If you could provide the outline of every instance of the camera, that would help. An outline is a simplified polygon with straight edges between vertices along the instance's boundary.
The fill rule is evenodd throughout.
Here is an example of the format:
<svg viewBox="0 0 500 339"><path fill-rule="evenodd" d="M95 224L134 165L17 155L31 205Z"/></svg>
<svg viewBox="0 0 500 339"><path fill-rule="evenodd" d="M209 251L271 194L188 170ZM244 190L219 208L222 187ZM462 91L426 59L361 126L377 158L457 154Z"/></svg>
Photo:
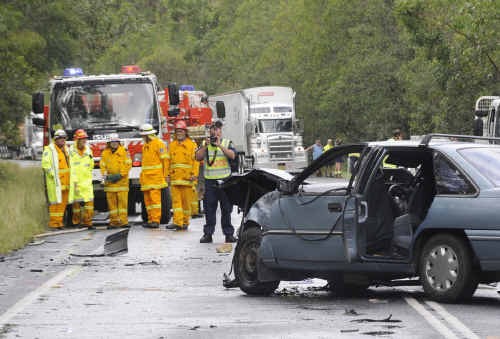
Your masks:
<svg viewBox="0 0 500 339"><path fill-rule="evenodd" d="M210 144L213 146L215 146L217 142L217 137L215 136L210 136Z"/></svg>

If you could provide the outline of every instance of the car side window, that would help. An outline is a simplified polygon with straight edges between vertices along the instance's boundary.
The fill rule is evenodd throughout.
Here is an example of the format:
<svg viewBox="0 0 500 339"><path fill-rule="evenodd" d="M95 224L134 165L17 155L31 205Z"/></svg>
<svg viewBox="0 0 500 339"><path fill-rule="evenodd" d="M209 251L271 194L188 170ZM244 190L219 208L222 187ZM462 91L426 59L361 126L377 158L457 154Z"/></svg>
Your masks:
<svg viewBox="0 0 500 339"><path fill-rule="evenodd" d="M435 151L433 159L434 172L436 185L436 193L439 195L463 195L474 194L476 191L474 187L462 172L450 161L442 154Z"/></svg>

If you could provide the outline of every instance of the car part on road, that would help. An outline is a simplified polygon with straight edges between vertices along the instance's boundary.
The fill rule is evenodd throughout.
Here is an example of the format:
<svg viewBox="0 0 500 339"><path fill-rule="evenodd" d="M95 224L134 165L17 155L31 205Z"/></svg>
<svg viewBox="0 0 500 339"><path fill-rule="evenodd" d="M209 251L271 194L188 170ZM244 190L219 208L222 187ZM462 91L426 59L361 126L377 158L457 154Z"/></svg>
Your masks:
<svg viewBox="0 0 500 339"><path fill-rule="evenodd" d="M238 273L240 290L241 288L245 293L253 295L268 295L274 292L281 281L276 281L262 282L258 280L257 271L258 250L262 239L261 230L256 227L251 227L242 234L241 244L241 248L239 251L237 262L235 269Z"/></svg>
<svg viewBox="0 0 500 339"><path fill-rule="evenodd" d="M392 318L392 314L390 314L387 318L381 319L372 319L368 318L351 320L351 322L360 323L370 322L371 323L375 322L390 323L397 323L402 322L401 320L393 319Z"/></svg>
<svg viewBox="0 0 500 339"><path fill-rule="evenodd" d="M469 299L474 293L479 282L478 277L473 261L473 255L465 240L454 235L448 234L438 234L429 239L421 252L419 269L421 281L425 292L433 299L442 302L455 302L459 300Z"/></svg>
<svg viewBox="0 0 500 339"><path fill-rule="evenodd" d="M104 248L104 252L99 254L77 254L71 253L71 256L82 257L96 257L113 256L118 254L122 254L128 251L128 239L129 229L124 229L117 232L107 236L105 239Z"/></svg>

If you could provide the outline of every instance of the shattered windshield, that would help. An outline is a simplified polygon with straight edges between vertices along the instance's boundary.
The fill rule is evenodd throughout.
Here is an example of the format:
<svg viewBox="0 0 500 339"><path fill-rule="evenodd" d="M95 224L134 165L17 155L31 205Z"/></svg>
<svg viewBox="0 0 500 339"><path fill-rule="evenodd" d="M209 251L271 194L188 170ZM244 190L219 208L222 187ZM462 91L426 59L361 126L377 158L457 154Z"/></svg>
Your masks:
<svg viewBox="0 0 500 339"><path fill-rule="evenodd" d="M259 129L260 133L266 133L287 132L292 132L292 119L260 119L259 122Z"/></svg>
<svg viewBox="0 0 500 339"><path fill-rule="evenodd" d="M58 87L54 89L51 125L53 129L64 128L65 130L111 128L122 128L137 129L141 124L148 123L158 127L158 113L152 83L101 83L99 84L79 84L62 87Z"/></svg>

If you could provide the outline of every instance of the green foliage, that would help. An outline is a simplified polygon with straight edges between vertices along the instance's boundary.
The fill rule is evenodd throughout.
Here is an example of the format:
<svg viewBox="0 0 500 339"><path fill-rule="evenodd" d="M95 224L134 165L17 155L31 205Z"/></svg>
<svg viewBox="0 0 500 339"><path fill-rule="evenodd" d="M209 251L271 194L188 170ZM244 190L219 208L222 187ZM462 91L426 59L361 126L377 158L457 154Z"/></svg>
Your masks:
<svg viewBox="0 0 500 339"><path fill-rule="evenodd" d="M347 141L388 138L394 128L402 128L406 135L434 132L470 133L473 119L473 103L479 95L499 94L500 66L500 13L496 0L201 0L36 0L23 2L11 0L0 5L0 33L7 38L0 41L0 108L3 134L11 138L12 125L4 122L18 123L29 110L30 92L45 85L48 74L60 74L64 67L79 66L87 73L116 73L124 64L136 64L155 73L163 87L169 82L190 83L210 94L242 88L266 85L292 86L296 92L297 113L305 122L305 140L311 142L318 137L322 139L340 137Z"/></svg>
<svg viewBox="0 0 500 339"><path fill-rule="evenodd" d="M31 167L29 168L21 168L16 164L4 161L0 161L0 197L0 214L3 216L0 219L0 254L8 253L9 251L20 248L32 239L35 234L43 233L47 226L48 220L48 212L43 185L43 174L40 168Z"/></svg>

